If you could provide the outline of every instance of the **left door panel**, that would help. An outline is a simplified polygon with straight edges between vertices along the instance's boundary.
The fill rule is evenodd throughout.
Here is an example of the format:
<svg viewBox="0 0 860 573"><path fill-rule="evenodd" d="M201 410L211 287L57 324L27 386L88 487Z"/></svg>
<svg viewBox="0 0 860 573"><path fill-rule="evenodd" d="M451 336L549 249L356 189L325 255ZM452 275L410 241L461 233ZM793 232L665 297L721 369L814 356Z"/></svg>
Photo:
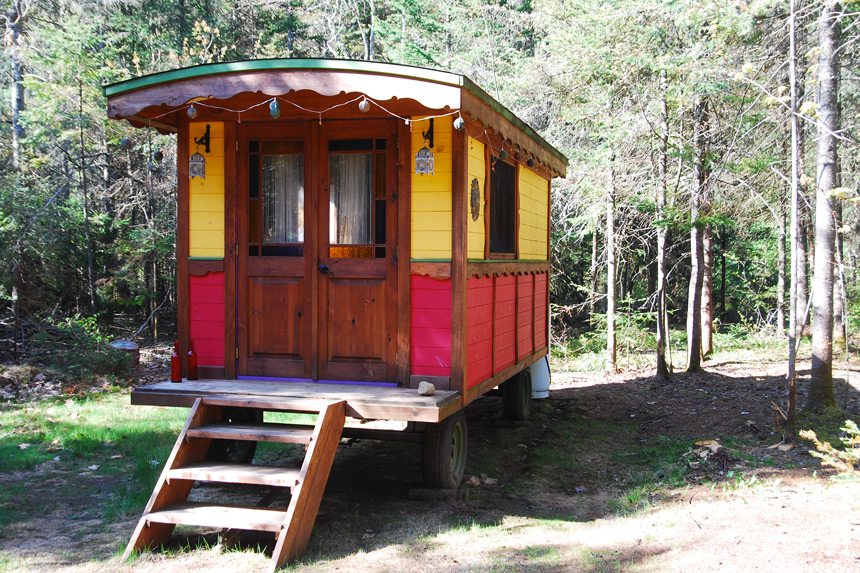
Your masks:
<svg viewBox="0 0 860 573"><path fill-rule="evenodd" d="M312 378L313 293L315 276L310 271L310 256L314 251L314 232L305 232L305 221L313 221L313 205L310 199L309 139L302 125L285 123L262 125L247 123L242 126L239 136L239 163L237 203L238 375L298 378Z"/></svg>

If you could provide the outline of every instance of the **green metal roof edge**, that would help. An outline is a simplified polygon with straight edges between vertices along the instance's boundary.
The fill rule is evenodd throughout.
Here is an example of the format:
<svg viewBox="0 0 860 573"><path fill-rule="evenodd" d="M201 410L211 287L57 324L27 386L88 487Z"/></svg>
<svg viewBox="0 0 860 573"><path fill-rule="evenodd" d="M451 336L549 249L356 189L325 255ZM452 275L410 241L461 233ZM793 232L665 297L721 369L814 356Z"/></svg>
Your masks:
<svg viewBox="0 0 860 573"><path fill-rule="evenodd" d="M569 164L568 159L533 129L466 76L459 74L415 66L359 60L281 58L277 59L248 60L200 65L152 74L103 86L104 97L110 97L131 91L170 82L226 73L271 70L299 70L303 69L332 70L384 74L445 84L460 87L469 91L494 110L545 148L554 156L565 165Z"/></svg>
<svg viewBox="0 0 860 573"><path fill-rule="evenodd" d="M169 82L226 73L288 69L333 70L376 73L436 82L462 87L464 76L458 74L414 66L357 60L281 58L277 59L247 60L200 65L152 74L103 86L103 93L107 98L130 91Z"/></svg>
<svg viewBox="0 0 860 573"><path fill-rule="evenodd" d="M514 114L503 105L491 96L466 76L461 76L463 82L462 87L472 93L480 99L486 104L549 151L554 156L566 166L569 165L568 158L548 142L530 126Z"/></svg>

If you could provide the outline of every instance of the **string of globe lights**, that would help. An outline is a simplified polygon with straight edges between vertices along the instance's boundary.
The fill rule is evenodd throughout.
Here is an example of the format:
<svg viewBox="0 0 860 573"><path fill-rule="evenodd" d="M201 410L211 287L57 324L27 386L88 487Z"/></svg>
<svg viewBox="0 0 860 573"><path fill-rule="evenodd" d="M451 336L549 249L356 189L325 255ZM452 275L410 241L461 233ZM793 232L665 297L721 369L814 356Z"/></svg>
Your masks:
<svg viewBox="0 0 860 573"><path fill-rule="evenodd" d="M194 101L177 109L166 112L148 119L147 127L151 130L153 122L184 109L189 119L194 120L199 116L199 108L205 108L237 114L238 124L242 121L242 114L267 105L272 119L279 119L281 115L281 102L288 104L306 113L317 116L320 126L323 120L323 115L339 108L351 105L357 102L359 111L363 113L369 113L372 104L390 116L405 122L412 133L413 123L455 116L453 123L454 130L465 131L468 136L475 140L483 142L489 147L493 161L493 170L496 160L505 160L509 157L504 138L497 153L491 142L491 137L486 128L476 134L470 133L467 123L459 110L414 119L400 115L390 110L375 100L364 95L360 95L350 100L333 105L321 110L309 109L283 97L275 96L240 110L212 104L201 101ZM533 156L522 162L521 146L517 145L515 149L512 145L510 150L514 151L514 160L519 163L524 163L529 167L534 167L536 162ZM160 150L156 154L162 157L154 157L158 162L164 157ZM123 139L123 144L128 145L127 141Z"/></svg>

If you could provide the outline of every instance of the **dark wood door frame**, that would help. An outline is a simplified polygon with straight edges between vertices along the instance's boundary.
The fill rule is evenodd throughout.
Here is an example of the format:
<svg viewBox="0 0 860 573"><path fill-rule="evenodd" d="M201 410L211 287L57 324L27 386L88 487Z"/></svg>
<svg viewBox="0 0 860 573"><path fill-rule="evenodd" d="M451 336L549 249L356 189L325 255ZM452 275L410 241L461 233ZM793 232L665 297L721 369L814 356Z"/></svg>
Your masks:
<svg viewBox="0 0 860 573"><path fill-rule="evenodd" d="M227 206L233 206L234 215L227 214L225 222L232 223L227 252L232 254L235 279L229 283L234 289L235 344L238 351L234 373L239 375L396 382L405 369L401 362L403 341L408 341L408 323L396 319L408 302L408 289L398 288L403 273L398 273L398 227L405 218L398 206L398 186L404 182L398 173L398 122L382 120L361 121L330 121L321 126L316 122L249 122L238 125L234 196ZM328 227L329 223L328 140L349 138L386 138L385 166L386 182L386 258L374 259L329 257ZM305 213L304 256L299 258L249 256L249 142L300 137L304 138L305 176ZM252 336L260 343L259 328L250 315L255 286L252 282L274 281L272 302L281 297L278 289L289 289L287 278L300 285L302 304L285 307L288 312L280 318L281 324L274 326L262 334L293 340L284 333L300 308L303 335L300 342L305 349L300 372L273 355L270 360L252 358ZM351 329L358 331L356 356L348 357L350 345L343 342ZM369 344L368 337L374 340L373 348L381 351L381 356L363 356L361 347ZM332 273L323 276L318 269L324 262ZM381 296L383 308L374 309L367 301L375 304ZM331 356L332 351L346 351L347 356ZM274 340L270 346L278 346L281 342ZM227 358L228 363L233 359L232 352Z"/></svg>

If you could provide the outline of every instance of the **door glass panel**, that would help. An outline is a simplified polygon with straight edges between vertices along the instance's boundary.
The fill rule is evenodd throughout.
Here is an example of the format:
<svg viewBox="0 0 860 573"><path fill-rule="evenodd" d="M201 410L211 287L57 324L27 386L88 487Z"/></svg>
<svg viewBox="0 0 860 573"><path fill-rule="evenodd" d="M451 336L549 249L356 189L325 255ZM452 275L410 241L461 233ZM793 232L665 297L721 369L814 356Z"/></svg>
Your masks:
<svg viewBox="0 0 860 573"><path fill-rule="evenodd" d="M330 244L347 245L370 245L372 218L371 210L372 188L372 163L373 155L369 153L358 154L330 154Z"/></svg>
<svg viewBox="0 0 860 573"><path fill-rule="evenodd" d="M303 142L299 140L285 141L249 141L248 186L248 252L250 256L278 256L303 257L304 229L304 165Z"/></svg>
<svg viewBox="0 0 860 573"><path fill-rule="evenodd" d="M386 169L386 139L379 139L333 140L328 143L330 186L329 238L329 257L334 258L386 258L386 212L387 192Z"/></svg>
<svg viewBox="0 0 860 573"><path fill-rule="evenodd" d="M294 155L263 155L263 243L304 243L304 158L302 154Z"/></svg>

